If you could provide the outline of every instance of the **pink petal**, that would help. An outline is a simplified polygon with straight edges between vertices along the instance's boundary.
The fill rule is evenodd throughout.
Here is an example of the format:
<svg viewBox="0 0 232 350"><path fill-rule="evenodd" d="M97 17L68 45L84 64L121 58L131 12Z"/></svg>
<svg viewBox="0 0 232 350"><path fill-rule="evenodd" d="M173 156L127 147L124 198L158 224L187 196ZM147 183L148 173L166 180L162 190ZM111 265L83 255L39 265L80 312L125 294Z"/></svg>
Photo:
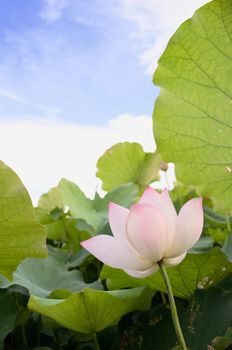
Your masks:
<svg viewBox="0 0 232 350"><path fill-rule="evenodd" d="M131 244L141 255L154 262L158 261L162 258L165 247L167 236L167 228L163 217L159 211L155 207L151 205L142 203L139 203L132 206L128 217L127 224L127 235L128 239Z"/></svg>
<svg viewBox="0 0 232 350"><path fill-rule="evenodd" d="M135 254L134 250L131 249L129 245L126 245L121 241L111 236L105 235L99 235L89 239L85 241L81 242L81 246L83 247L102 262L108 265L116 268L120 268L140 270L144 270L148 268L153 262L147 260L140 256Z"/></svg>
<svg viewBox="0 0 232 350"><path fill-rule="evenodd" d="M159 268L157 264L153 264L151 267L146 270L142 271L130 270L124 270L127 274L133 277L138 278L144 278L151 275L155 273Z"/></svg>
<svg viewBox="0 0 232 350"><path fill-rule="evenodd" d="M182 254L177 257L173 258L163 258L164 265L168 267L175 266L179 264L185 257L187 253L188 252L186 252Z"/></svg>
<svg viewBox="0 0 232 350"><path fill-rule="evenodd" d="M154 207L160 211L163 216L164 216L168 231L168 236L166 244L167 244L167 250L171 247L175 233L176 228L177 216L175 208L170 198L169 193L167 189L164 189L161 194L156 191L150 187L148 187L144 192L139 202L140 203L144 203L153 205Z"/></svg>
<svg viewBox="0 0 232 350"><path fill-rule="evenodd" d="M198 240L202 232L203 226L203 215L202 198L195 198L188 201L181 209L177 219L177 229L174 241L172 246L170 250L165 253L165 257L177 257L190 249Z"/></svg>
<svg viewBox="0 0 232 350"><path fill-rule="evenodd" d="M128 209L111 202L109 205L109 221L112 232L114 236L115 237L119 239L127 239L126 236L126 223L129 212L129 210Z"/></svg>

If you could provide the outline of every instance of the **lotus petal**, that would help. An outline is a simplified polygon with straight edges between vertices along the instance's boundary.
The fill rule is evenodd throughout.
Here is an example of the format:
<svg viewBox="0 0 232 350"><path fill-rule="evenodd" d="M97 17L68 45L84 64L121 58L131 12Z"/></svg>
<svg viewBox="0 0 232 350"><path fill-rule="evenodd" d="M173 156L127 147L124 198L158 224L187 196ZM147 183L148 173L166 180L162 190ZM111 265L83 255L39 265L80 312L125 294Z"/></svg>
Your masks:
<svg viewBox="0 0 232 350"><path fill-rule="evenodd" d="M128 209L116 204L111 202L109 205L109 221L112 232L114 236L118 239L126 239L127 241L126 228L126 223L129 212L129 210Z"/></svg>
<svg viewBox="0 0 232 350"><path fill-rule="evenodd" d="M129 241L139 253L147 259L155 262L159 261L162 257L166 246L167 234L167 228L164 219L162 215L154 206L147 204L139 203L132 206L130 212L128 216L127 225L127 235Z"/></svg>
<svg viewBox="0 0 232 350"><path fill-rule="evenodd" d="M130 248L130 246L125 244L119 240L111 236L105 235L99 235L89 239L85 241L81 242L81 246L87 250L101 261L106 264L113 267L118 268L128 269L143 270L147 269L152 263L151 261L147 260L135 253L135 251Z"/></svg>
<svg viewBox="0 0 232 350"><path fill-rule="evenodd" d="M169 251L165 252L164 257L172 258L173 257L177 257L190 249L198 240L202 232L203 226L203 215L202 198L194 198L187 202L181 209L177 219L177 228L173 243Z"/></svg>
<svg viewBox="0 0 232 350"><path fill-rule="evenodd" d="M165 266L170 267L178 265L185 257L187 253L188 252L186 252L182 254L177 257L173 258L163 258L163 262Z"/></svg>
<svg viewBox="0 0 232 350"><path fill-rule="evenodd" d="M159 268L157 264L153 264L149 269L143 271L129 270L124 270L126 273L132 277L139 278L144 278L149 276L155 273Z"/></svg>
<svg viewBox="0 0 232 350"><path fill-rule="evenodd" d="M144 203L153 205L154 207L160 211L163 216L164 216L168 231L167 244L167 250L171 247L175 233L176 229L177 218L177 214L174 206L170 198L168 190L166 189L163 190L162 193L159 193L150 187L148 187L144 192L139 202L140 203Z"/></svg>

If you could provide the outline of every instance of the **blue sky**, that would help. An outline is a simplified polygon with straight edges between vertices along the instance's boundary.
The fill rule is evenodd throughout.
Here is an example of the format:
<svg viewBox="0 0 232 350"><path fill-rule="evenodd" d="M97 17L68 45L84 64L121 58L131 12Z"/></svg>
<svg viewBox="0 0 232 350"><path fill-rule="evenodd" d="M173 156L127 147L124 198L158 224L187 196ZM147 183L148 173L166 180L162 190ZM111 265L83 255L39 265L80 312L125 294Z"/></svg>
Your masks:
<svg viewBox="0 0 232 350"><path fill-rule="evenodd" d="M0 71L1 81L0 89L12 93L16 98L2 97L0 107L0 117L11 118L34 115L43 117L50 116L86 124L91 123L97 124L103 123L114 116L122 113L143 114L151 115L154 101L157 91L152 84L152 74L147 74L144 66L140 64L138 57L139 47L144 45L143 39L133 36L137 25L131 20L121 16L119 2L111 0L106 1L92 0L50 1L6 0L0 2L0 26L1 36Z"/></svg>
<svg viewBox="0 0 232 350"><path fill-rule="evenodd" d="M97 159L113 144L124 141L139 142L148 152L155 149L151 117L154 101L159 90L152 85L152 77L156 64L170 37L182 22L191 16L196 9L208 0L47 0L1 0L0 5L0 159L13 168L23 181L35 203L39 196L57 184L61 178L65 177L77 183L91 197L95 190L100 190L101 184L95 177Z"/></svg>

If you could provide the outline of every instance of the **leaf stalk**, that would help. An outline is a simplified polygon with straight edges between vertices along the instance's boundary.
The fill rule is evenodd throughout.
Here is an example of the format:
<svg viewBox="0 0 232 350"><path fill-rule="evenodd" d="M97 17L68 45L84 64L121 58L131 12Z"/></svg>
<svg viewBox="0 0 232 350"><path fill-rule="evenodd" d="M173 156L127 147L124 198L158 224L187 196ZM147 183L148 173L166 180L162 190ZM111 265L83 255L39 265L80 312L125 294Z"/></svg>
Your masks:
<svg viewBox="0 0 232 350"><path fill-rule="evenodd" d="M92 333L92 338L94 342L96 350L101 350L98 340L97 335L94 331L94 333Z"/></svg>

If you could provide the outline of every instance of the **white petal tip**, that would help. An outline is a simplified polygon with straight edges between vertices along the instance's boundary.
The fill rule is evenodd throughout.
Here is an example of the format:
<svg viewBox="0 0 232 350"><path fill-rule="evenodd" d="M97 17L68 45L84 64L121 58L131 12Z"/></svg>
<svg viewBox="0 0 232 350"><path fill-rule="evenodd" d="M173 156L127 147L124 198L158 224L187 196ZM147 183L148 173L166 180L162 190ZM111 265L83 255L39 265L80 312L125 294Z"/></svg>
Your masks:
<svg viewBox="0 0 232 350"><path fill-rule="evenodd" d="M136 278L140 278L140 279L148 277L152 275L159 269L158 264L154 264L146 270L141 271L135 270L124 269L125 272L130 276Z"/></svg>
<svg viewBox="0 0 232 350"><path fill-rule="evenodd" d="M165 266L170 267L175 266L182 262L182 261L185 257L187 253L188 252L186 252L182 254L177 257L173 258L163 258L163 262Z"/></svg>
<svg viewBox="0 0 232 350"><path fill-rule="evenodd" d="M91 242L88 242L92 239L90 239L80 242L80 246L85 249L88 250L89 244Z"/></svg>
<svg viewBox="0 0 232 350"><path fill-rule="evenodd" d="M115 206L116 204L114 202L110 202L109 201L108 206L109 209Z"/></svg>

